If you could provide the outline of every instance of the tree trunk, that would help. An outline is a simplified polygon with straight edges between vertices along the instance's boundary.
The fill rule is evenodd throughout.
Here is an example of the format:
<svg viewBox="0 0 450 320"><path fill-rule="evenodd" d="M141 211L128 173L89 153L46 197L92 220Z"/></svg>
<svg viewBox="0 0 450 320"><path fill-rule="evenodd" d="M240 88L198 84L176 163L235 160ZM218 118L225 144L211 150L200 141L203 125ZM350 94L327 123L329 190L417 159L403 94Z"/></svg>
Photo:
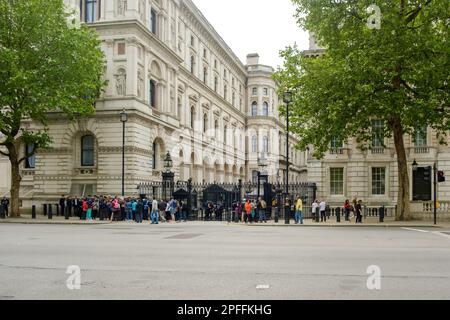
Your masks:
<svg viewBox="0 0 450 320"><path fill-rule="evenodd" d="M399 221L411 220L412 218L410 210L410 204L409 179L406 154L403 137L404 133L400 118L396 117L391 120L391 124L394 135L394 141L397 155L398 173L398 195L396 216L396 220Z"/></svg>
<svg viewBox="0 0 450 320"><path fill-rule="evenodd" d="M10 201L10 217L20 217L19 207L19 195L21 179L19 161L19 156L14 145L8 145L7 147L9 154L9 158L11 165L11 178Z"/></svg>

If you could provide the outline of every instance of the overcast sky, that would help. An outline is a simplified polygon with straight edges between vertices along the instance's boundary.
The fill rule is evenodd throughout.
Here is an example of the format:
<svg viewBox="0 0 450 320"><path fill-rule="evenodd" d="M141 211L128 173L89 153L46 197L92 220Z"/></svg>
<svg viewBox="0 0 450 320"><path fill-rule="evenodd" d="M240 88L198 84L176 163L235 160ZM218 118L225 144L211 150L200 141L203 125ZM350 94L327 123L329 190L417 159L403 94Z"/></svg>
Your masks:
<svg viewBox="0 0 450 320"><path fill-rule="evenodd" d="M295 12L294 6L290 0L192 0L210 23L233 51L244 64L246 63L246 57L248 53L258 53L260 56L260 63L272 66L276 69L277 67L282 65L282 60L279 56L279 51L283 49L288 45L296 43L302 49L308 49L308 34L297 26L295 18L293 16Z"/></svg>

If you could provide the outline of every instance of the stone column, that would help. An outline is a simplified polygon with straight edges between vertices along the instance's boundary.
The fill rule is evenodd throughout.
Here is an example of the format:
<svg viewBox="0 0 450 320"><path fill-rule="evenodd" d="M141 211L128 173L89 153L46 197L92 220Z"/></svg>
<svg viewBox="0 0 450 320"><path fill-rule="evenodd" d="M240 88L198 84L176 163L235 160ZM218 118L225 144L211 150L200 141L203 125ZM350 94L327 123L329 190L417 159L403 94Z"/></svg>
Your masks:
<svg viewBox="0 0 450 320"><path fill-rule="evenodd" d="M127 90L126 94L129 94L135 96L137 95L137 49L138 51L137 44L137 39L133 37L126 39L127 71Z"/></svg>

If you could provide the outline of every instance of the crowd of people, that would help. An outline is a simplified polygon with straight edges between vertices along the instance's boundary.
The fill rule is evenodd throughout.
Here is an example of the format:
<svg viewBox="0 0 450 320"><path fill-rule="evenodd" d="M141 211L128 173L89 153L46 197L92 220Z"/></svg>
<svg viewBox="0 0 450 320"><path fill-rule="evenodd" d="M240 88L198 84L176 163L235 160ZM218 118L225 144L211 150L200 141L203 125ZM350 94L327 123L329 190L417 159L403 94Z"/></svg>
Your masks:
<svg viewBox="0 0 450 320"><path fill-rule="evenodd" d="M354 217L356 217L355 222L358 223L362 223L362 200L358 200L355 198L351 203L349 199L346 199L344 203L343 210L345 221L351 222ZM323 199L320 203L319 200L315 200L311 207L311 212L314 220L318 220L319 217L321 222L326 222L327 217L329 217L330 208ZM318 215L318 217L315 216Z"/></svg>
<svg viewBox="0 0 450 320"><path fill-rule="evenodd" d="M78 197L67 197L62 195L58 202L61 210L61 214L70 217L75 216L80 218L80 220L92 220L129 221L133 221L137 223L141 223L145 220L150 220L152 224L157 224L160 222L177 222L187 221L187 205L183 201L179 201L172 198L168 201L154 199L130 197L123 198L107 196L89 196L80 198Z"/></svg>

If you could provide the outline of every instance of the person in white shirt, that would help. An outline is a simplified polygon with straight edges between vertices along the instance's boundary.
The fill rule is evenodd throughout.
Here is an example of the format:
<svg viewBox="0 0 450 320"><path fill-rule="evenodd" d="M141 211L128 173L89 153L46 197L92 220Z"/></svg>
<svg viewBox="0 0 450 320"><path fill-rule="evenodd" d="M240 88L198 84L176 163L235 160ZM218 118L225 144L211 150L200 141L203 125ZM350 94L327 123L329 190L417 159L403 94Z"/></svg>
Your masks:
<svg viewBox="0 0 450 320"><path fill-rule="evenodd" d="M317 209L319 206L318 200L315 200L312 205L312 210L311 208L312 213L313 221L316 221L316 213ZM318 218L317 216L317 220L318 222ZM318 216L318 213L317 214Z"/></svg>
<svg viewBox="0 0 450 320"><path fill-rule="evenodd" d="M158 208L158 203L155 197L152 202L151 217L151 224L158 224L159 211Z"/></svg>
<svg viewBox="0 0 450 320"><path fill-rule="evenodd" d="M321 220L321 222L326 222L326 204L324 200L322 200L319 205L320 214Z"/></svg>

